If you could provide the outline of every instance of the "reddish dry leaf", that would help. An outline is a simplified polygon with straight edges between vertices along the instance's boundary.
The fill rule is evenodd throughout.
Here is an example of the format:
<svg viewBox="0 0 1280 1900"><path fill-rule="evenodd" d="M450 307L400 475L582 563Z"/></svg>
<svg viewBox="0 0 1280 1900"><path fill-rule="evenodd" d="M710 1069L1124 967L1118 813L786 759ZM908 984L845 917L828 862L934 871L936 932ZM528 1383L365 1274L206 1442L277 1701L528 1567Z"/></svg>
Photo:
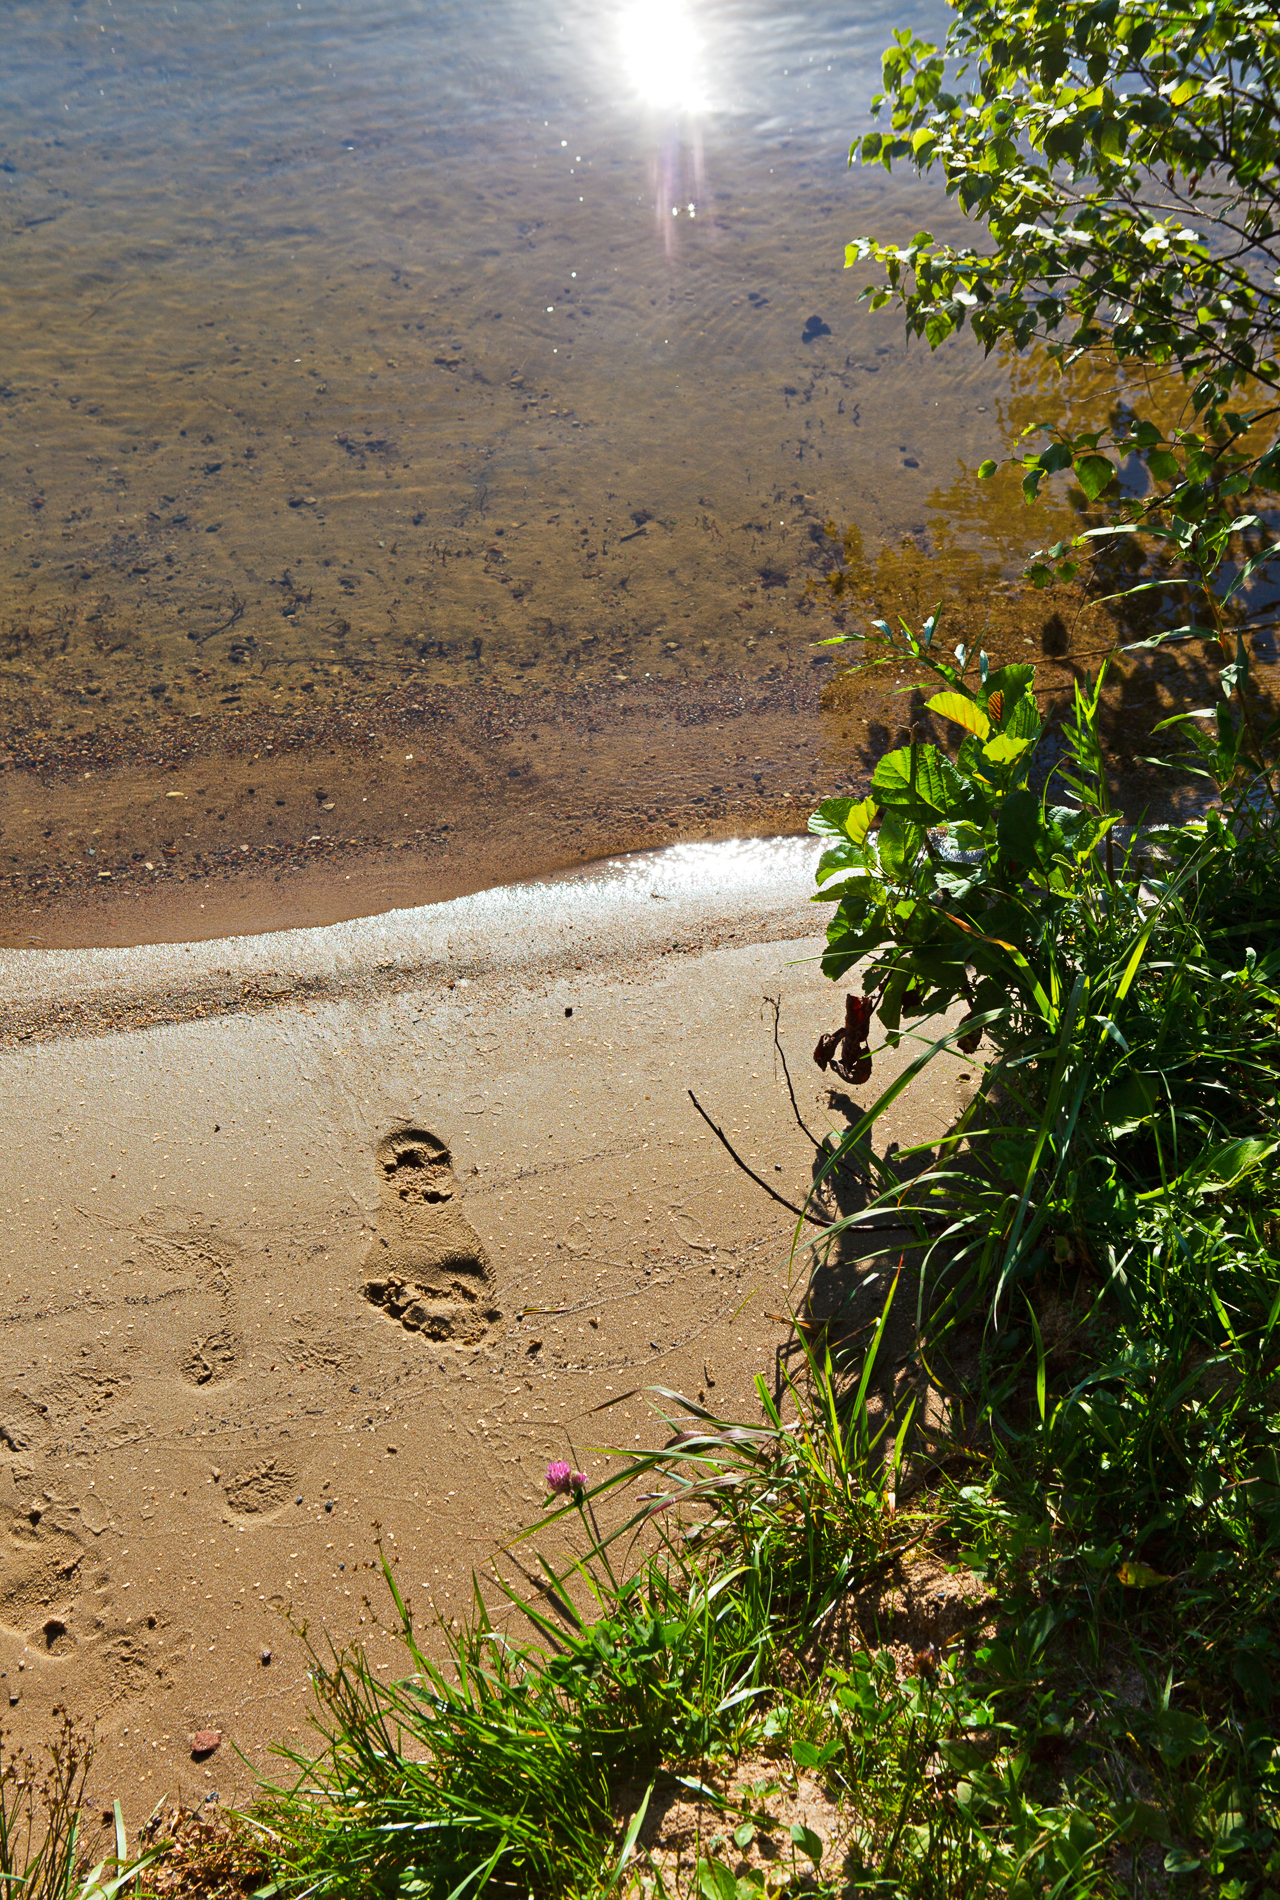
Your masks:
<svg viewBox="0 0 1280 1900"><path fill-rule="evenodd" d="M821 1037L814 1051L815 1064L824 1070L830 1067L845 1081L855 1085L868 1079L872 1069L872 1059L867 1045L874 1005L871 998L848 993L845 999L845 1023L841 1029ZM842 1054L836 1056L838 1047Z"/></svg>

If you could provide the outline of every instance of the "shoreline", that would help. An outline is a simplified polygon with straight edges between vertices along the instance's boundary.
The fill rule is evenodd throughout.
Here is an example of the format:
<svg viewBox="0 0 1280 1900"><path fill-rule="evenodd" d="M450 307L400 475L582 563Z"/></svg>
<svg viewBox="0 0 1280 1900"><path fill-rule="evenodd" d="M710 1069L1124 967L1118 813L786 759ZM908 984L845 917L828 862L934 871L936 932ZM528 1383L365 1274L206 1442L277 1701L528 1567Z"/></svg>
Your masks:
<svg viewBox="0 0 1280 1900"><path fill-rule="evenodd" d="M866 794L877 760L914 737L944 739L918 693L904 701L876 674L854 677L820 654L760 673L729 670L682 677L561 685L430 687L409 677L379 695L287 715L265 711L166 721L126 749L119 731L11 734L0 752L0 946L61 948L204 940L253 931L326 924L418 903L446 901L519 878L558 874L610 855L684 841L795 834L823 796ZM1068 656L1040 660L1050 704L1071 688L1072 661ZM1002 626L992 644L994 657L1022 657L1023 637Z"/></svg>
<svg viewBox="0 0 1280 1900"><path fill-rule="evenodd" d="M165 1793L245 1799L272 1743L300 1733L310 1706L306 1660L282 1618L367 1641L373 1661L391 1668L396 1649L361 1606L378 1528L416 1602L463 1615L471 1571L537 1515L547 1461L564 1456L594 1473L651 1432L650 1385L703 1394L728 1416L750 1411L755 1375L773 1373L808 1272L791 1215L744 1178L687 1099L691 1089L753 1167L796 1204L812 1184L815 1152L803 1128L840 1130L857 1107L810 1062L815 1039L838 1019L841 993L822 977L810 893L817 842L784 839L652 853L579 875L320 929L207 944L0 954L0 982L10 1025L25 1011L37 1030L0 1048L11 1135L0 1158L12 1292L4 1324L0 1666L15 1686L9 1724L20 1742L41 1743L59 1703L99 1727L93 1800L122 1799L133 1828ZM964 1104L967 1071L959 1059L895 1102L884 1132L903 1143L942 1131ZM397 1140L443 1151L449 1191L441 1205L404 1206L393 1168ZM193 1763L189 1736L222 1731L219 1755ZM910 1058L907 1045L877 1061L877 1090ZM441 1258L453 1279L433 1293Z"/></svg>
<svg viewBox="0 0 1280 1900"><path fill-rule="evenodd" d="M0 948L0 1036L12 1046L182 1022L319 1000L375 1000L426 985L449 989L485 978L530 978L690 955L732 943L767 942L813 928L808 906L820 845L809 836L693 842L613 857L547 878L498 885L452 900L404 907L329 924L255 932L208 941L39 949Z"/></svg>
<svg viewBox="0 0 1280 1900"><path fill-rule="evenodd" d="M412 686L360 713L325 722L255 718L173 728L167 741L124 761L99 747L70 751L55 769L37 770L11 749L0 761L0 827L11 867L0 885L0 948L68 948L195 940L331 923L415 904L446 901L519 878L558 874L624 851L746 834L771 836L802 831L817 797L868 775L870 751L846 737L847 716L821 717L816 680L789 676L768 683L726 675L677 693L655 681L622 697L607 691L439 694L432 698Z"/></svg>

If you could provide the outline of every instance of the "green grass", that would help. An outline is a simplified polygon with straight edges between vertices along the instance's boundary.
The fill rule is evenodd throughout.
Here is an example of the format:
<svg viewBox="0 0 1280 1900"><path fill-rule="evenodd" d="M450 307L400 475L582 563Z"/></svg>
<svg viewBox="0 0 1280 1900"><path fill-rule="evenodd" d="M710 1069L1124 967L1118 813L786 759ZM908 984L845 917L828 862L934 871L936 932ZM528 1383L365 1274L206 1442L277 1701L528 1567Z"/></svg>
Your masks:
<svg viewBox="0 0 1280 1900"><path fill-rule="evenodd" d="M867 1567L887 1569L907 1529L885 1506L892 1465L878 1462L864 1404L842 1402L829 1360L806 1383L808 1402L788 1424L761 1385L762 1419L749 1427L722 1421L672 1394L681 1415L667 1452L641 1455L580 1505L583 1556L559 1573L543 1563L542 1605L521 1605L531 1636L523 1645L496 1628L477 1591L474 1615L440 1667L421 1646L389 1565L382 1566L412 1669L402 1682L381 1683L359 1649L312 1656L326 1744L320 1754L291 1754L297 1782L275 1790L260 1818L289 1847L280 1882L315 1892L595 1894L631 1877L620 1863L618 1789L674 1777L702 1789L711 1765L741 1754L776 1716L779 1647L807 1628ZM595 1508L644 1479L649 1496L604 1539L594 1533ZM658 1548L620 1576L610 1553L645 1532Z"/></svg>

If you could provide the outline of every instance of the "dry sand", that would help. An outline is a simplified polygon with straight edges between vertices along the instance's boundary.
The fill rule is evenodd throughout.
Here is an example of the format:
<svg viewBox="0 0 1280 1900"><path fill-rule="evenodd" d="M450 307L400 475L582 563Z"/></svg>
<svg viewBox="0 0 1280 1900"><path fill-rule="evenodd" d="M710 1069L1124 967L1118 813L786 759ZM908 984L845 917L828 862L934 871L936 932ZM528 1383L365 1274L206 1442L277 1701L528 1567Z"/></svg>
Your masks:
<svg viewBox="0 0 1280 1900"><path fill-rule="evenodd" d="M797 1125L773 1043L773 995L802 1113L815 1131L845 1126L849 1107L811 1064L815 1037L841 1020L840 998L817 970L811 843L678 848L595 873L321 930L149 949L0 954L6 1140L0 1187L6 1218L3 1376L0 1380L0 1685L17 1738L41 1740L58 1701L98 1728L93 1800L121 1797L134 1824L165 1794L244 1799L275 1738L304 1739L309 1702L305 1655L283 1612L338 1640L361 1637L381 1670L398 1658L363 1599L385 1606L371 1563L377 1524L417 1610L465 1615L472 1569L539 1512L547 1460L569 1456L597 1477L607 1464L600 1447L654 1443L659 1427L640 1389L659 1382L733 1413L751 1408L754 1375L772 1375L804 1277L791 1216L747 1181L692 1108L690 1086L752 1164L794 1201L810 1183L814 1151ZM966 1095L960 1059L953 1074L901 1097L884 1138L928 1138L953 1117ZM223 1732L215 1755L195 1763L189 1737L203 1727Z"/></svg>

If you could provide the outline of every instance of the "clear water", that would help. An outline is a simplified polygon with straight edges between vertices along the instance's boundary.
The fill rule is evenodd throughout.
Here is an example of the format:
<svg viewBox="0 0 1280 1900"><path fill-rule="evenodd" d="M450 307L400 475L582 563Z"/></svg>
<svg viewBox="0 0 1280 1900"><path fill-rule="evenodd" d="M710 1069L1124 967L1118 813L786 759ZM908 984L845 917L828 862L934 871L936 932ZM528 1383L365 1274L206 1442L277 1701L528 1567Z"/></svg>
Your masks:
<svg viewBox="0 0 1280 1900"><path fill-rule="evenodd" d="M434 683L657 679L732 666L760 672L810 662L800 586L823 555L819 523L856 518L871 549L949 520L962 471L990 449L1006 374L965 343L933 355L904 345L899 318L859 308L842 246L859 229L901 233L949 216L940 192L846 167L892 25L940 26L938 6L786 9L772 4L425 4L423 0L45 0L5 8L0 293L6 342L0 410L0 626L11 724L101 725L140 737L154 719L335 705L409 676Z"/></svg>

